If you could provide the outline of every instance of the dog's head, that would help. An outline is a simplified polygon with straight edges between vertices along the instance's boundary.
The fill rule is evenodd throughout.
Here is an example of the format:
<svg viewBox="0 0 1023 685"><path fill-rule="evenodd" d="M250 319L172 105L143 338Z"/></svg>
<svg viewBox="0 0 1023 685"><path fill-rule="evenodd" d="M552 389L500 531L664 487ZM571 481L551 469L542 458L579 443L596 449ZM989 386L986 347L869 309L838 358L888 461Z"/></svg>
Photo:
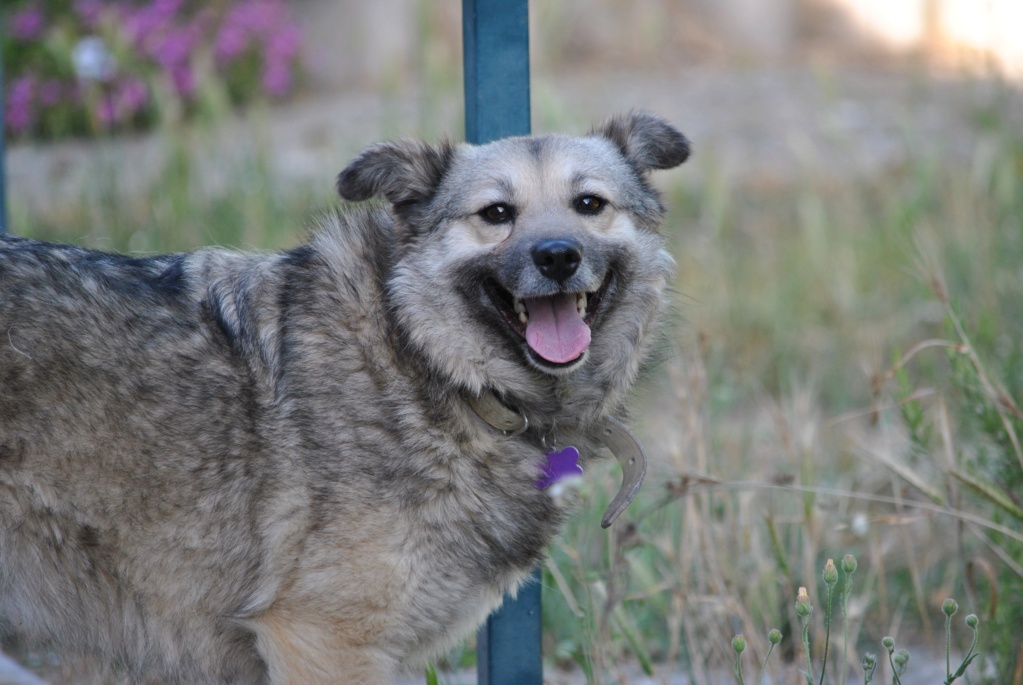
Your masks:
<svg viewBox="0 0 1023 685"><path fill-rule="evenodd" d="M658 195L645 179L649 170L675 167L689 156L687 138L662 120L644 112L613 119L584 137L550 136L508 138L482 146L441 144L434 146L408 141L378 144L366 150L339 175L338 190L346 200L364 200L380 194L390 202L395 219L396 259L388 280L388 291L402 334L440 372L476 394L488 388L526 400L553 389L590 388L589 404L603 405L631 384L648 346L649 330L659 310L672 263L658 229L664 211Z"/></svg>

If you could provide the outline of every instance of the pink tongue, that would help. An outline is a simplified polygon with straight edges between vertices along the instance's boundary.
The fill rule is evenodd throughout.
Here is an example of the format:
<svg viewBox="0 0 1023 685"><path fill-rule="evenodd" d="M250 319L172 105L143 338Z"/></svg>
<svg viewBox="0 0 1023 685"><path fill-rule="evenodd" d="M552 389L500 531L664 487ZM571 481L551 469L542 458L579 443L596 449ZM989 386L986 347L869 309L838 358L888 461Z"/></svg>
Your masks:
<svg viewBox="0 0 1023 685"><path fill-rule="evenodd" d="M526 340L529 346L544 359L556 363L564 363L576 359L587 349L591 339L590 329L580 317L577 308L577 296L573 294L560 294L549 297L524 299L524 303L527 310L528 320L526 331Z"/></svg>

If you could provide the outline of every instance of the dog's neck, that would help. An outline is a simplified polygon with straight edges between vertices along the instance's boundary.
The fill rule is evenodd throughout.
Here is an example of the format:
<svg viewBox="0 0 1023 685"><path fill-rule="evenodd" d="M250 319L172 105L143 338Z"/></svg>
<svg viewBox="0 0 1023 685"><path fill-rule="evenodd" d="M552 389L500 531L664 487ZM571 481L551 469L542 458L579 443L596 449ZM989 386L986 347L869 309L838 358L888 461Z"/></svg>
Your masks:
<svg viewBox="0 0 1023 685"><path fill-rule="evenodd" d="M645 451L640 442L623 423L612 417L608 417L600 430L599 440L609 449L623 467L623 482L617 494L605 511L600 525L604 528L609 527L625 509L637 494L646 475L647 463ZM469 396L468 402L480 418L494 428L505 433L509 437L515 437L525 432L530 426L526 417L503 404L493 392L485 392L481 397Z"/></svg>

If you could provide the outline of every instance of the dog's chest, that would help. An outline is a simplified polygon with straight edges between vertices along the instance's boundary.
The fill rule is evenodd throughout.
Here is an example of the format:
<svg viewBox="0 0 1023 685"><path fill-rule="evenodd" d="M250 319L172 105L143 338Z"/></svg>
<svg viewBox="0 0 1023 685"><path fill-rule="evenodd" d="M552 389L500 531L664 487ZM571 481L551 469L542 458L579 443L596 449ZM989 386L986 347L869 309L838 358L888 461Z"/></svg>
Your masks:
<svg viewBox="0 0 1023 685"><path fill-rule="evenodd" d="M414 644L409 645L409 655L436 653L480 623L499 604L504 593L515 589L541 559L560 522L560 513L552 505L549 497L536 487L535 463L530 463L528 452L525 459L511 459L463 464L450 475L449 483L402 512L405 531L399 552L405 581L404 614Z"/></svg>

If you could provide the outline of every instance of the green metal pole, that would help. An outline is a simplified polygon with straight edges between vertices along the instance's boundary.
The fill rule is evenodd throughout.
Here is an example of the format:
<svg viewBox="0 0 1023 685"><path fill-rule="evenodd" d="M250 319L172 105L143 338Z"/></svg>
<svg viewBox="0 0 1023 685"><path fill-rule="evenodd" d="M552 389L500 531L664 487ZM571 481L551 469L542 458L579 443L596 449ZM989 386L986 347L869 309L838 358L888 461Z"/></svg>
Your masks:
<svg viewBox="0 0 1023 685"><path fill-rule="evenodd" d="M5 143L5 128L4 87L2 60L2 45L3 29L2 14L0 14L0 234L6 233L6 219L7 215L6 208Z"/></svg>
<svg viewBox="0 0 1023 685"><path fill-rule="evenodd" d="M530 134L530 112L528 18L528 0L463 0L464 81L466 120L466 138L469 143L481 144L503 137Z"/></svg>
<svg viewBox="0 0 1023 685"><path fill-rule="evenodd" d="M517 597L506 596L501 607L489 617L477 636L477 677L479 685L543 685L543 674L541 650L542 634L541 611L541 577L539 567L533 573L526 585L519 590Z"/></svg>
<svg viewBox="0 0 1023 685"><path fill-rule="evenodd" d="M463 0L464 81L465 95L466 138L469 143L481 144L503 137L529 134L531 130L529 76L528 0ZM515 599L506 596L503 604L487 621L477 638L477 676L480 685L542 685L541 636L541 591L540 572L537 568Z"/></svg>

